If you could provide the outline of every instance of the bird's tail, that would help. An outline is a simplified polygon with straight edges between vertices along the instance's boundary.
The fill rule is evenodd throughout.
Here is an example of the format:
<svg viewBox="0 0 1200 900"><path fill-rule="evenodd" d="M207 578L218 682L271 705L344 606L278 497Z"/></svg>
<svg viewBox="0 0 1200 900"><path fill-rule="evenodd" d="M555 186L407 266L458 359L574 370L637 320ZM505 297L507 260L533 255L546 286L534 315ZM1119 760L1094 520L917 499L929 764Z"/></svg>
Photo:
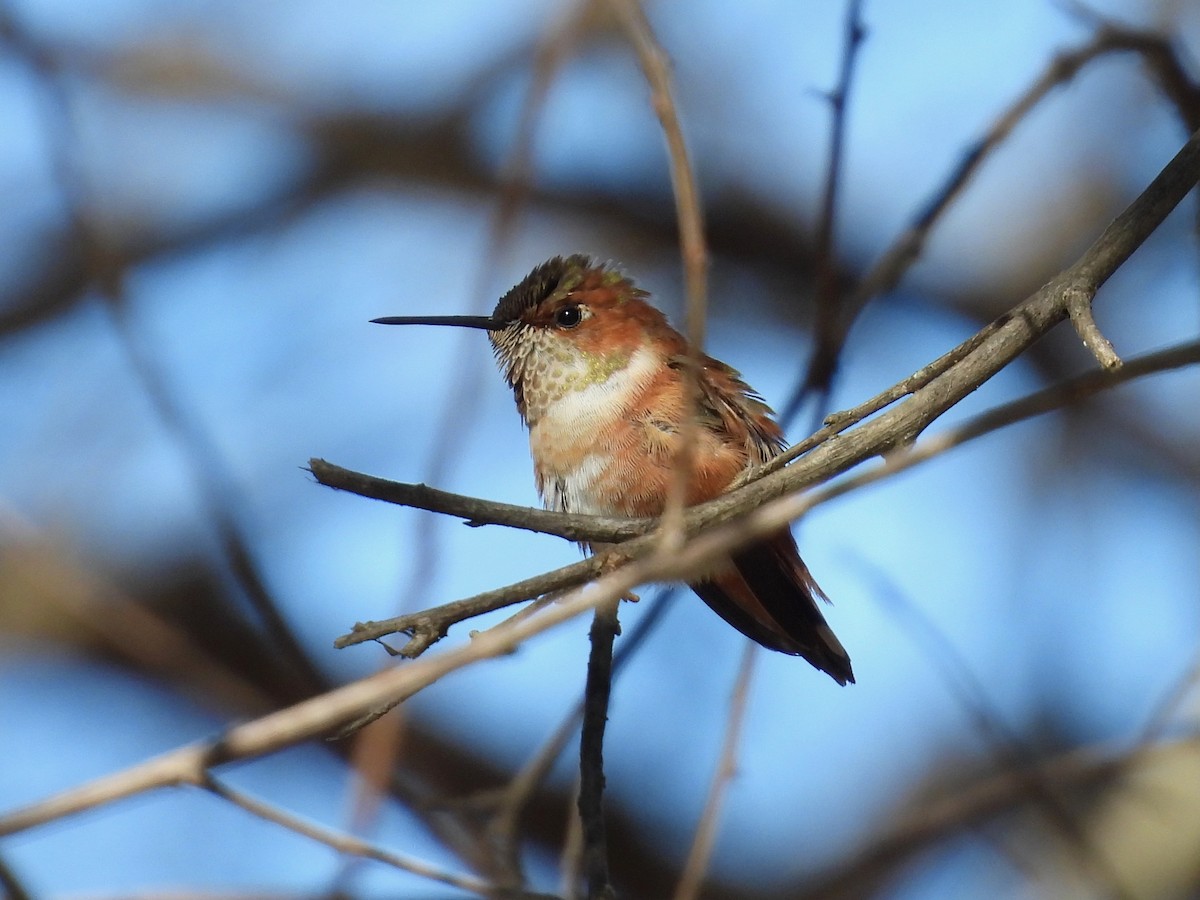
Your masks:
<svg viewBox="0 0 1200 900"><path fill-rule="evenodd" d="M734 556L731 565L690 586L712 609L734 628L769 649L802 657L842 685L855 682L849 656L823 616L816 598L827 599L801 559L790 531L784 530L768 540L752 545Z"/></svg>

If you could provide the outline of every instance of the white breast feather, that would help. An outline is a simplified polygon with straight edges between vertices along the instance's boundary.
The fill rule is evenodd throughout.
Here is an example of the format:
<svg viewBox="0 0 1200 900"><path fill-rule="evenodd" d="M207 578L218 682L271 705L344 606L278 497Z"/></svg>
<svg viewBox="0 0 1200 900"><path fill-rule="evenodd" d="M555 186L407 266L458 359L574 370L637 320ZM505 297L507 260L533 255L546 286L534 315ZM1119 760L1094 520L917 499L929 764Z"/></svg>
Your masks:
<svg viewBox="0 0 1200 900"><path fill-rule="evenodd" d="M608 379L565 394L551 403L534 426L534 430L547 429L552 433L566 436L568 440L593 438L598 444L600 436L612 422L627 414L630 403L660 365L653 352L639 349L633 354L628 365L614 372ZM543 501L547 508L585 514L607 514L607 510L594 503L591 487L607 466L607 458L599 454L587 454L574 468L545 472Z"/></svg>

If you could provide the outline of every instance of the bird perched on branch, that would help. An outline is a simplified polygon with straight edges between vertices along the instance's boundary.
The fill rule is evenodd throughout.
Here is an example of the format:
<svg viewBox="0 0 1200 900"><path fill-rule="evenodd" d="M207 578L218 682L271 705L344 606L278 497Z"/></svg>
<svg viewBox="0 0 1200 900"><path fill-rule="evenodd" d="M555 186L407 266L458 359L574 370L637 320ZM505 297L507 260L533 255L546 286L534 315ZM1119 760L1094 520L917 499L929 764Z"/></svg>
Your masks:
<svg viewBox="0 0 1200 900"><path fill-rule="evenodd" d="M385 317L375 323L447 325L485 329L528 431L538 490L547 508L572 513L642 517L661 516L671 493L683 440L689 440L690 475L682 489L687 506L710 500L730 489L744 469L767 461L784 449L783 435L770 409L732 367L703 354L691 365L686 340L648 300L649 295L616 269L580 254L543 262L499 300L491 316ZM730 625L766 648L802 657L841 684L854 681L849 656L828 625L817 602L826 598L801 558L789 528L741 550L689 586ZM688 415L695 415L695 425L684 427ZM695 377L694 391L686 380Z"/></svg>

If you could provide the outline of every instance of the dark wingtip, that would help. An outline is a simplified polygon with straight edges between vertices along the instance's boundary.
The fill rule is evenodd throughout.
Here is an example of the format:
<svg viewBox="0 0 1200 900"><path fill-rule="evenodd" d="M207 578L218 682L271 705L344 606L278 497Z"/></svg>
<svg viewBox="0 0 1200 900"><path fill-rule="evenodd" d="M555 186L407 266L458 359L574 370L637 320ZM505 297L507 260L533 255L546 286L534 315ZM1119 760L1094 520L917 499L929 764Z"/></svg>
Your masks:
<svg viewBox="0 0 1200 900"><path fill-rule="evenodd" d="M857 684L848 659L827 667L821 667L827 674L841 686L845 686L848 684Z"/></svg>
<svg viewBox="0 0 1200 900"><path fill-rule="evenodd" d="M856 683L849 656L831 628L823 623L814 630L819 642L818 648L811 648L803 655L820 670L825 672L841 686Z"/></svg>

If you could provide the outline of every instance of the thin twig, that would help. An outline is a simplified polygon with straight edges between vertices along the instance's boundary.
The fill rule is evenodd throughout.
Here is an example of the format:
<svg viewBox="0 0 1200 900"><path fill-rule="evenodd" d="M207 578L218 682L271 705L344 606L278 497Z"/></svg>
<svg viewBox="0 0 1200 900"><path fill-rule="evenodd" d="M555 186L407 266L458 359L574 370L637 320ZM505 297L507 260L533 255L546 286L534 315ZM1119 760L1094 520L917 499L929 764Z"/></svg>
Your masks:
<svg viewBox="0 0 1200 900"><path fill-rule="evenodd" d="M494 896L494 886L471 875L452 873L419 859L384 849L350 834L326 828L230 787L208 772L200 780L198 786L252 814L345 854L364 859L374 860L433 881L486 897Z"/></svg>
<svg viewBox="0 0 1200 900"><path fill-rule="evenodd" d="M940 679L977 728L1000 770L1010 772L1019 777L1034 807L1061 833L1067 850L1074 855L1082 870L1093 878L1105 896L1125 898L1130 896L1112 863L1095 844L1056 786L1046 777L1033 753L1005 723L991 712L984 687L947 637L919 608L882 573L862 559L859 565L872 574L877 584L874 594L888 601L889 611L914 639L927 649L926 657L940 675Z"/></svg>
<svg viewBox="0 0 1200 900"><path fill-rule="evenodd" d="M64 204L73 237L81 248L84 272L111 317L120 346L140 387L186 463L215 534L223 562L271 637L271 645L280 652L308 693L325 689L328 683L305 651L270 592L254 560L235 512L237 495L223 457L205 429L169 389L154 358L138 341L126 294L127 261L122 250L111 241L93 214L90 188L77 155L78 146L71 99L56 61L28 37L8 11L0 8L0 37L24 63L41 88L41 111L52 171Z"/></svg>
<svg viewBox="0 0 1200 900"><path fill-rule="evenodd" d="M1085 292L1080 292L1068 298L1067 307L1070 320L1084 346L1104 369L1117 369L1122 365L1122 361L1112 344L1100 330L1093 315L1092 300Z"/></svg>
<svg viewBox="0 0 1200 900"><path fill-rule="evenodd" d="M1187 76L1174 51L1163 36L1110 26L1102 28L1085 44L1073 50L1056 55L1043 72L993 123L981 138L968 148L941 188L929 199L910 224L883 253L861 280L843 305L836 345L838 354L854 322L870 300L892 289L919 257L935 225L940 221L982 166L1032 110L1056 88L1069 82L1092 60L1109 53L1130 52L1139 54L1149 65L1164 93L1180 110L1190 133L1200 127L1200 92Z"/></svg>
<svg viewBox="0 0 1200 900"><path fill-rule="evenodd" d="M947 372L980 345L1004 320L998 320L989 324L970 338L923 367L905 379L851 409L832 413L825 417L825 425L809 437L756 468L747 469L739 483L749 483L784 468L799 457L858 423L929 384L933 379Z"/></svg>
<svg viewBox="0 0 1200 900"><path fill-rule="evenodd" d="M646 17L640 0L609 0L610 5L634 49L651 93L651 100L666 140L673 195L675 200L686 291L685 329L687 341L684 408L690 412L682 419L672 466L674 474L662 516L662 537L667 547L676 546L684 537L683 515L694 466L694 433L698 425L695 412L699 393L698 380L701 369L707 317L707 275L708 257L701 200L675 103L669 62Z"/></svg>
<svg viewBox="0 0 1200 900"><path fill-rule="evenodd" d="M498 796L497 809L489 829L501 846L515 847L519 819L534 793L545 779L575 733L583 714L584 700L580 699L567 713L551 735ZM662 620L664 613L677 588L664 586L654 597L641 602L650 604L649 612L639 618L626 635L622 629L622 642L613 655L612 679L614 683L633 655Z"/></svg>
<svg viewBox="0 0 1200 900"><path fill-rule="evenodd" d="M309 470L319 483L331 488L403 506L435 512L464 519L469 526L500 525L542 533L554 534L573 542L591 541L618 542L649 532L657 524L655 519L634 519L573 514L503 503L451 493L424 485L395 482L346 469L318 458L309 459Z"/></svg>
<svg viewBox="0 0 1200 900"><path fill-rule="evenodd" d="M828 156L815 241L816 277L814 347L805 375L783 408L785 417L789 417L802 406L809 392L817 388L826 395L830 390L840 346L839 322L842 297L835 246L837 204L844 151L848 105L858 54L866 35L861 15L862 0L848 0L844 17L842 55L837 86L827 95L832 114Z"/></svg>
<svg viewBox="0 0 1200 900"><path fill-rule="evenodd" d="M737 772L737 756L758 647L754 642L746 641L731 699L721 754L710 784L704 809L700 817L695 836L674 895L674 900L692 900L699 895L715 842L723 802L729 786Z"/></svg>
<svg viewBox="0 0 1200 900"><path fill-rule="evenodd" d="M598 555L509 585L437 607L389 619L356 623L351 632L336 639L333 645L339 649L398 633L410 634L410 640L398 651L388 651L404 657L415 658L443 637L453 624L558 590L583 584L601 572L604 557ZM624 555L635 544L631 542L621 548Z"/></svg>
<svg viewBox="0 0 1200 900"><path fill-rule="evenodd" d="M588 662L580 752L580 787L578 801L583 841L583 862L589 900L597 898L615 898L616 894L610 879L603 800L605 778L603 762L603 744L607 721L611 689L614 639L619 632L618 611L619 597L595 607L590 635L591 648Z"/></svg>

